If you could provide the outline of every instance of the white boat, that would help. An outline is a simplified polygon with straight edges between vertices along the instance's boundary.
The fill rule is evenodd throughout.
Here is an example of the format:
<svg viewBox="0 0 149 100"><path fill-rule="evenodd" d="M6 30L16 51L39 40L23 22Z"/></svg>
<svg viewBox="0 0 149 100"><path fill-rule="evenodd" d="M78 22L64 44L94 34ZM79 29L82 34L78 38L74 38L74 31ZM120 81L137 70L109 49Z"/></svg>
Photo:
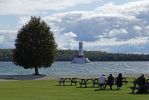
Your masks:
<svg viewBox="0 0 149 100"><path fill-rule="evenodd" d="M85 63L91 63L88 58L82 57L84 58L80 58L74 57L72 61L72 63L76 63L80 64Z"/></svg>
<svg viewBox="0 0 149 100"><path fill-rule="evenodd" d="M87 63L91 63L88 58L84 56L83 51L83 42L79 42L79 55L78 56L73 58L72 63L76 63L80 64Z"/></svg>

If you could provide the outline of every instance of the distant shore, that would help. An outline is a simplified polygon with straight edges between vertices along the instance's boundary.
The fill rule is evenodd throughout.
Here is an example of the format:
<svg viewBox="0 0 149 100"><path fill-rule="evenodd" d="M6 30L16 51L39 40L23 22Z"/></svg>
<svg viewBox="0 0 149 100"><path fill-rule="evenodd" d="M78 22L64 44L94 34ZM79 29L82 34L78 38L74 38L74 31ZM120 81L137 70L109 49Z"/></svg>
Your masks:
<svg viewBox="0 0 149 100"><path fill-rule="evenodd" d="M85 57L86 57L91 61L149 61L149 54L136 54L120 53L112 53L108 52L110 53L103 51L83 51L85 55ZM74 57L78 56L78 50L58 50L57 53L55 60L56 61L71 61ZM13 53L13 49L0 49L0 61L12 61L13 57L12 58Z"/></svg>

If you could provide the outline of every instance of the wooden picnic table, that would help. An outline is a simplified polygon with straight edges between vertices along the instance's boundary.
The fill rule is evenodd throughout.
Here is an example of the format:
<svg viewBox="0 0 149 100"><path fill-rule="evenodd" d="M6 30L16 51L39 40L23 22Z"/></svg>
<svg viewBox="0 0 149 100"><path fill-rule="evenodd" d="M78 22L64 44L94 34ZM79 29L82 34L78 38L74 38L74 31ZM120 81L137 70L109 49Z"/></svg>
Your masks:
<svg viewBox="0 0 149 100"><path fill-rule="evenodd" d="M76 77L72 78L67 77L65 78L59 78L59 82L58 80L59 86L61 85L65 86L64 85L72 85L70 86L75 85L77 85L78 81L80 83L80 87L88 87L90 83L91 85L92 83L92 87L99 87L99 79L97 78L74 78ZM123 81L126 85L128 82L124 76ZM67 83L68 84L66 84L66 83Z"/></svg>
<svg viewBox="0 0 149 100"><path fill-rule="evenodd" d="M132 94L136 93L135 90L138 90L142 88L148 89L146 90L149 91L149 79L146 79L146 84L143 86L138 86L138 84L136 80L136 79L132 82L133 84L133 86L129 88L132 90Z"/></svg>
<svg viewBox="0 0 149 100"><path fill-rule="evenodd" d="M99 79L97 78L81 78L79 79L80 81L80 87L84 87L82 86L87 87L88 87L88 84L92 84L92 87L96 87L95 86L99 87ZM128 82L126 77L123 77L123 83L125 83L127 85ZM114 84L112 85L117 85L115 84ZM107 83L107 80L106 81Z"/></svg>
<svg viewBox="0 0 149 100"><path fill-rule="evenodd" d="M98 85L98 78L82 78L78 79L80 80L80 87L84 87L83 86L87 88L88 86L88 84L92 84L92 87L95 87L95 85Z"/></svg>
<svg viewBox="0 0 149 100"><path fill-rule="evenodd" d="M126 77L123 77L123 78L122 82L126 84L126 86L128 82Z"/></svg>
<svg viewBox="0 0 149 100"><path fill-rule="evenodd" d="M79 78L59 78L59 82L58 80L59 84L59 87L61 85L65 86L63 85L67 85L64 83L70 83L71 86L74 85L78 84L77 83L77 79Z"/></svg>

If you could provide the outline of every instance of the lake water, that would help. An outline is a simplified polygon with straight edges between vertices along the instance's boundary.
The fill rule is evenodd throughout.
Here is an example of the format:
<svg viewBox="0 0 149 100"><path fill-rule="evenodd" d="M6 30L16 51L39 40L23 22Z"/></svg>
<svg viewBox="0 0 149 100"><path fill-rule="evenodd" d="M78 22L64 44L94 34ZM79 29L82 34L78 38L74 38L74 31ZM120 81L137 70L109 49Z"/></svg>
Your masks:
<svg viewBox="0 0 149 100"><path fill-rule="evenodd" d="M56 62L49 68L42 68L39 70L40 74L44 74L54 76L98 76L104 73L105 74L107 75L111 73L115 75L119 74L117 73L122 73L123 75L128 76L139 75L143 73L145 74L149 74L149 62L140 62L136 61L138 62L95 62L84 64L72 64L69 62ZM21 67L15 65L11 62L0 62L0 75L25 75L32 74L34 73L34 69L24 69Z"/></svg>

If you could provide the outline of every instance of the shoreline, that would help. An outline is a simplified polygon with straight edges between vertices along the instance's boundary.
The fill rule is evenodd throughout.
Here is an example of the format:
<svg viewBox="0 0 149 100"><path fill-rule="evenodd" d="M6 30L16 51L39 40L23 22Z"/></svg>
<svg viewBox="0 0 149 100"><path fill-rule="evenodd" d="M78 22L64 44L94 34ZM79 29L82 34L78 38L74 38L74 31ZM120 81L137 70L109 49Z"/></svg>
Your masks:
<svg viewBox="0 0 149 100"><path fill-rule="evenodd" d="M73 76L68 75L64 76L63 75L61 76L57 76L43 75L0 75L0 81L10 81L25 80L58 80L60 78L67 78L65 77L70 78L74 77L77 78L97 78L100 76L94 75L79 75L75 76L77 75ZM140 76L142 74L138 74L134 75L126 75L128 76L124 75L122 76L124 77L129 77L136 78ZM145 77L148 78L149 78L149 74L145 74Z"/></svg>
<svg viewBox="0 0 149 100"><path fill-rule="evenodd" d="M57 77L56 77L45 75L0 75L0 81L9 81L22 80L55 80L59 78Z"/></svg>

